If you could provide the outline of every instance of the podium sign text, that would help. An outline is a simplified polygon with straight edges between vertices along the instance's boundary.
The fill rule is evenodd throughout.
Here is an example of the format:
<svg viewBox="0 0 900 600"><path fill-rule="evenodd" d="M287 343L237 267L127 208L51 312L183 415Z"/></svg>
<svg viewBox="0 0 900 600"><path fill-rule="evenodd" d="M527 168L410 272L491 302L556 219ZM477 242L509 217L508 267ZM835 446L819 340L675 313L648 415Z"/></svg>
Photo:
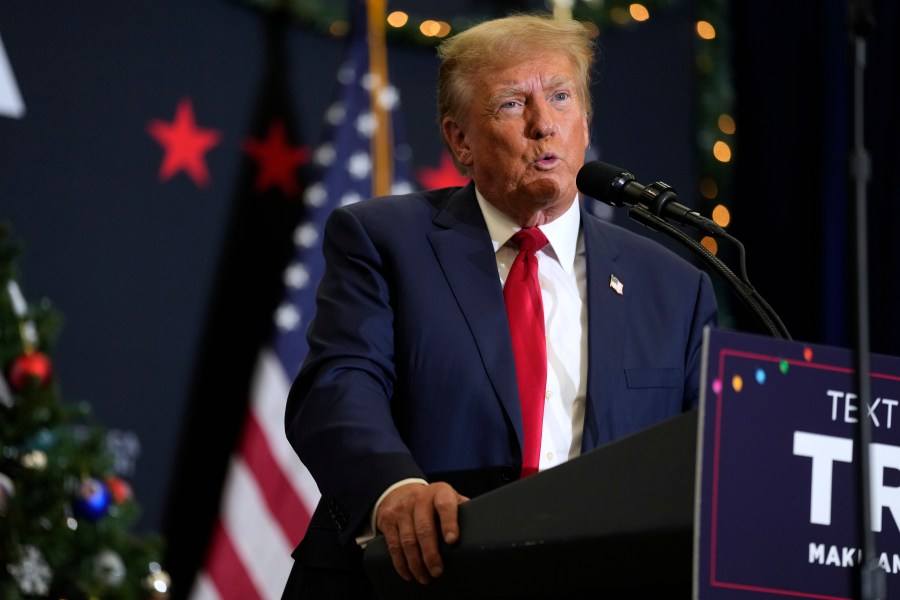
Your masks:
<svg viewBox="0 0 900 600"><path fill-rule="evenodd" d="M853 355L847 350L710 330L701 403L701 455L695 555L695 595L699 600L789 598L850 599L856 595L856 578L861 557L859 498L858 418L868 419L871 426L870 469L872 483L872 528L877 534L878 562L886 572L888 598L900 598L900 359L873 355L871 362L871 396L867 406L860 406L855 389Z"/></svg>

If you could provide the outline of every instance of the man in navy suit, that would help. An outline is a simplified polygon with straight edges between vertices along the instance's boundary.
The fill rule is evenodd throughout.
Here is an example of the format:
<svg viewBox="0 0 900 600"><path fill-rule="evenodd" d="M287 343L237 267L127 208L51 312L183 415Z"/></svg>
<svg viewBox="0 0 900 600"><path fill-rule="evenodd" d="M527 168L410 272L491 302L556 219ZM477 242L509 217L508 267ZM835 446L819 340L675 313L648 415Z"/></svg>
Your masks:
<svg viewBox="0 0 900 600"><path fill-rule="evenodd" d="M399 575L425 584L442 573L438 538L452 544L458 539L457 506L469 498L520 478L523 462L523 419L503 288L518 250L510 240L519 229L539 228L549 242L537 254L546 339L546 381L537 470L542 470L687 410L698 403L702 327L716 322L716 303L709 276L655 242L597 219L582 207L575 182L589 143L589 78L594 56L593 38L580 23L534 16L516 16L488 21L451 37L440 48L438 108L441 131L458 167L473 179L469 186L373 199L335 210L327 223L323 245L327 267L318 291L317 313L308 333L310 352L287 398L286 436L317 482L323 498L297 551L284 597L374 597L362 570L362 545L375 534L383 534Z"/></svg>

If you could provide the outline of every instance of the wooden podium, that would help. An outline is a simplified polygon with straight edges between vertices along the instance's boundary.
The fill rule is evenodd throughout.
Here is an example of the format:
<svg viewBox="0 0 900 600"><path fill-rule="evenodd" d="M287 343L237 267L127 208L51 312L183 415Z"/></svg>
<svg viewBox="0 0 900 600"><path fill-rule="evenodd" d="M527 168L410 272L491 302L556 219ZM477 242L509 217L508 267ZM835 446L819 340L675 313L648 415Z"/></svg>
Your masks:
<svg viewBox="0 0 900 600"><path fill-rule="evenodd" d="M695 481L697 453L697 410L692 411L590 452L564 464L474 498L460 507L461 537L457 544L441 546L446 572L428 586L402 580L394 570L382 536L369 543L365 552L365 569L381 598L393 600L459 598L596 598L600 592L607 598L640 597L689 598L691 594Z"/></svg>

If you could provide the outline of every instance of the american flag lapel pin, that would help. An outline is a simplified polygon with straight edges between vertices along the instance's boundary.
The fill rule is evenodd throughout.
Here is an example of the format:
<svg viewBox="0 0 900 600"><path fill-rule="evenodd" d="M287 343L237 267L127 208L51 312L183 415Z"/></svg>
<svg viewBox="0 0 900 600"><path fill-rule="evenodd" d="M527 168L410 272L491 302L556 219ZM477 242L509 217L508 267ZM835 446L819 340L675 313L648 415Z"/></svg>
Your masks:
<svg viewBox="0 0 900 600"><path fill-rule="evenodd" d="M609 286L611 288L619 295L623 295L623 283L614 275L610 275Z"/></svg>

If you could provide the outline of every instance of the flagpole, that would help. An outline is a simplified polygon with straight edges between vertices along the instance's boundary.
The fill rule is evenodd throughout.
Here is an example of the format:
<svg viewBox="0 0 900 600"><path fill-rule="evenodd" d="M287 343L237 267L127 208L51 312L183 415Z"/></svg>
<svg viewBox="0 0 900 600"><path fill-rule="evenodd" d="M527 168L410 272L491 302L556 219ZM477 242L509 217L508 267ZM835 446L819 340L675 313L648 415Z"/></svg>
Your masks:
<svg viewBox="0 0 900 600"><path fill-rule="evenodd" d="M553 0L553 18L559 20L571 20L573 15L572 10L574 4L574 0Z"/></svg>
<svg viewBox="0 0 900 600"><path fill-rule="evenodd" d="M390 192L392 184L392 162L391 158L392 134L390 114L386 108L383 100L387 85L387 64L385 34L385 22L386 0L367 0L368 39L370 60L370 72L372 84L370 90L372 110L376 125L373 133L371 150L372 162L372 195L384 195Z"/></svg>

